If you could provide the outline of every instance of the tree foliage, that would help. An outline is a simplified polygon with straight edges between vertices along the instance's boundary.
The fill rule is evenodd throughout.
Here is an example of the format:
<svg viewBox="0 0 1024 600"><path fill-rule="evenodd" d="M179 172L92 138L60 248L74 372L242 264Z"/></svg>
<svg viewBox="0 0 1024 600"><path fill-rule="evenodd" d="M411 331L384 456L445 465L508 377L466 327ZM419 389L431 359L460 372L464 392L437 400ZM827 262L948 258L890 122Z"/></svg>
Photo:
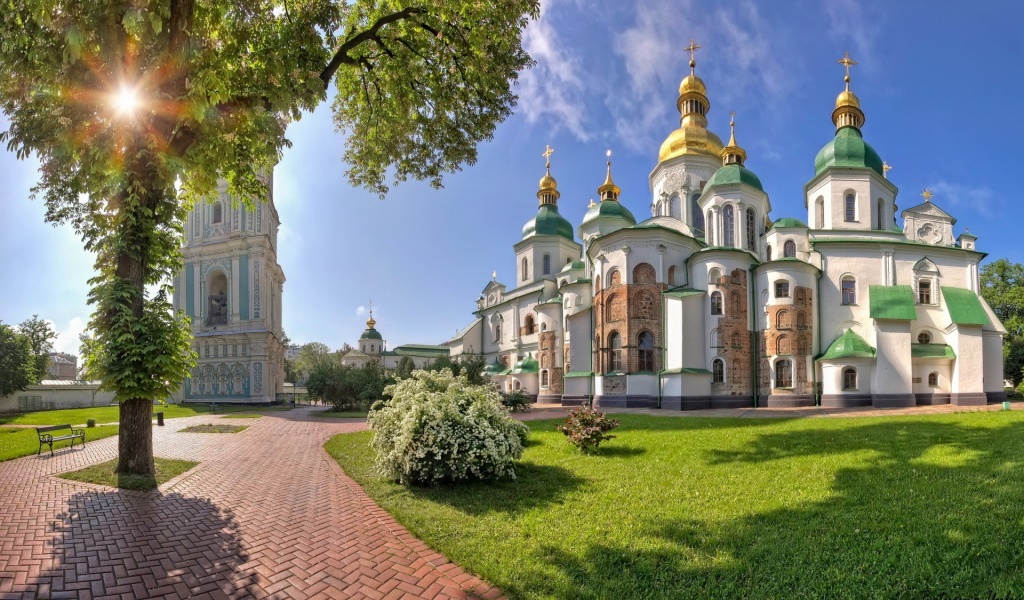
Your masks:
<svg viewBox="0 0 1024 600"><path fill-rule="evenodd" d="M474 355L465 355L453 360L449 355L444 355L437 358L426 366L425 370L433 372L437 372L445 370L449 371L456 376L462 375L466 376L472 385L481 385L485 382L483 371L486 365L486 361L482 356Z"/></svg>
<svg viewBox="0 0 1024 600"><path fill-rule="evenodd" d="M982 295L993 310L1007 331L1003 346L1004 366L1004 376L1012 381L1015 387L1024 382L1024 265L1012 262L1006 259L1000 259L984 266L981 271L981 289Z"/></svg>
<svg viewBox="0 0 1024 600"><path fill-rule="evenodd" d="M29 337L11 327L0 322L0 398L24 389L37 382L36 367L36 362Z"/></svg>
<svg viewBox="0 0 1024 600"><path fill-rule="evenodd" d="M442 176L476 160L476 144L489 138L514 105L513 82L530 61L521 44L521 28L538 10L537 0L294 0L284 4L262 0L29 0L6 3L0 13L0 105L10 124L0 138L21 159L34 154L40 161L40 179L32 192L45 201L47 221L72 224L96 259L90 294L93 342L83 362L122 403L118 472L152 474L151 401L169 396L194 366L189 321L166 300L172 275L182 267L180 250L184 219L194 202L212 195L221 177L234 200L252 203L266 196L267 175L288 143L286 124L325 100L331 83L338 89L333 104L336 125L348 133L345 154L349 180L383 196L388 172L396 183L412 177L440 186Z"/></svg>
<svg viewBox="0 0 1024 600"><path fill-rule="evenodd" d="M313 367L306 382L307 391L312 399L319 400L332 405L335 410L342 411L352 410L362 407L368 407L373 401L386 398L384 392L386 387L394 381L377 362L371 361L360 367L344 366L336 362L323 362Z"/></svg>
<svg viewBox="0 0 1024 600"><path fill-rule="evenodd" d="M18 327L18 331L29 339L31 348L35 363L36 382L41 381L46 375L50 360L50 354L53 350L53 343L57 338L57 333L53 328L50 322L40 319L36 313L30 318L25 320Z"/></svg>
<svg viewBox="0 0 1024 600"><path fill-rule="evenodd" d="M321 365L328 364L335 364L340 365L337 356L331 352L329 346L320 342L310 342L300 347L299 352L293 362L293 367L298 381L306 381L310 375L315 369Z"/></svg>
<svg viewBox="0 0 1024 600"><path fill-rule="evenodd" d="M397 363L395 370L395 376L400 379L403 379L409 377L415 369L415 364L413 359L409 356L402 356Z"/></svg>

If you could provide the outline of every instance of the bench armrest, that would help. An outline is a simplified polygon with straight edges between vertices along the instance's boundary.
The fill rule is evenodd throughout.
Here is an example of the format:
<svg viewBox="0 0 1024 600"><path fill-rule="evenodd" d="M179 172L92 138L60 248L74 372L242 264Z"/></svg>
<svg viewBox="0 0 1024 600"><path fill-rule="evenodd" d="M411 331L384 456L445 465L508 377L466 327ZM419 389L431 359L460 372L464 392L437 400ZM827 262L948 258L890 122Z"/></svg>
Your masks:
<svg viewBox="0 0 1024 600"><path fill-rule="evenodd" d="M39 438L40 443L49 443L53 441L53 437L51 434L47 434L43 433L44 434L38 434Z"/></svg>
<svg viewBox="0 0 1024 600"><path fill-rule="evenodd" d="M83 437L84 439L85 434L85 430L80 428L78 429L72 429L72 435L77 436Z"/></svg>

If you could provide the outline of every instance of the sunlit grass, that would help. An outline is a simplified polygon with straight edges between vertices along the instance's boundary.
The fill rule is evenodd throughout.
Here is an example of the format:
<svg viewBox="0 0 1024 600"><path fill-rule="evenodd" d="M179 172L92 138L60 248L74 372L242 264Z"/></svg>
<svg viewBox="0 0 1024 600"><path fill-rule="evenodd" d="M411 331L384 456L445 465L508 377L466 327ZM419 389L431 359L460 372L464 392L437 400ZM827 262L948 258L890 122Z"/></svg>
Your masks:
<svg viewBox="0 0 1024 600"><path fill-rule="evenodd" d="M24 456L35 455L39 450L38 436L34 428L0 428L0 462ZM113 426L104 426L86 429L86 443L118 434L118 426ZM69 451L71 441L54 442L54 454ZM74 452L78 452L81 447L80 442L76 440ZM43 454L49 455L49 445L43 447Z"/></svg>
<svg viewBox="0 0 1024 600"><path fill-rule="evenodd" d="M76 471L61 474L60 478L116 488L135 490L151 490L196 466L197 462L182 460L167 459L154 457L156 476L130 475L119 475L114 472L117 465L117 459L98 464Z"/></svg>

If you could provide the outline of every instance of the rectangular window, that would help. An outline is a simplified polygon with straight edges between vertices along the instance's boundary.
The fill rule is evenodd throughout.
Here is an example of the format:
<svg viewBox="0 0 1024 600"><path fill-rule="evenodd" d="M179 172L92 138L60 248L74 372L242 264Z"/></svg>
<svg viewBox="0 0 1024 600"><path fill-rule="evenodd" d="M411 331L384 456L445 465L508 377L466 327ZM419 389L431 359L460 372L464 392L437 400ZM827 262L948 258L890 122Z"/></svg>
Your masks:
<svg viewBox="0 0 1024 600"><path fill-rule="evenodd" d="M845 221L850 222L854 222L856 219L856 208L855 199L854 195L851 194L846 196L845 201Z"/></svg>
<svg viewBox="0 0 1024 600"><path fill-rule="evenodd" d="M550 255L546 254L543 257L543 274L546 275L550 274L551 266L551 262Z"/></svg>
<svg viewBox="0 0 1024 600"><path fill-rule="evenodd" d="M775 298L789 298L789 282L785 281L777 281L775 284Z"/></svg>
<svg viewBox="0 0 1024 600"><path fill-rule="evenodd" d="M918 291L919 303L928 305L932 304L931 282L927 280L923 280L919 282Z"/></svg>
<svg viewBox="0 0 1024 600"><path fill-rule="evenodd" d="M856 303L855 290L855 282L852 280L843 280L841 284L842 286L842 305L852 305Z"/></svg>
<svg viewBox="0 0 1024 600"><path fill-rule="evenodd" d="M788 360L781 360L776 363L776 388L787 388L792 387L792 363Z"/></svg>

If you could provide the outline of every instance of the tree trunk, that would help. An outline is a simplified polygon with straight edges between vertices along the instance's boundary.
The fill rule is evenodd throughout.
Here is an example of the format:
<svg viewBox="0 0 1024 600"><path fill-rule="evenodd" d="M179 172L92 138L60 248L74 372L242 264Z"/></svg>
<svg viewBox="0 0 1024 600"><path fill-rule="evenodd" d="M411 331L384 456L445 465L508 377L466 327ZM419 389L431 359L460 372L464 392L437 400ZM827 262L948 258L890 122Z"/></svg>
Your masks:
<svg viewBox="0 0 1024 600"><path fill-rule="evenodd" d="M117 473L150 475L155 474L155 470L153 454L152 415L153 400L146 398L133 398L120 402L120 421L118 447L118 460Z"/></svg>

